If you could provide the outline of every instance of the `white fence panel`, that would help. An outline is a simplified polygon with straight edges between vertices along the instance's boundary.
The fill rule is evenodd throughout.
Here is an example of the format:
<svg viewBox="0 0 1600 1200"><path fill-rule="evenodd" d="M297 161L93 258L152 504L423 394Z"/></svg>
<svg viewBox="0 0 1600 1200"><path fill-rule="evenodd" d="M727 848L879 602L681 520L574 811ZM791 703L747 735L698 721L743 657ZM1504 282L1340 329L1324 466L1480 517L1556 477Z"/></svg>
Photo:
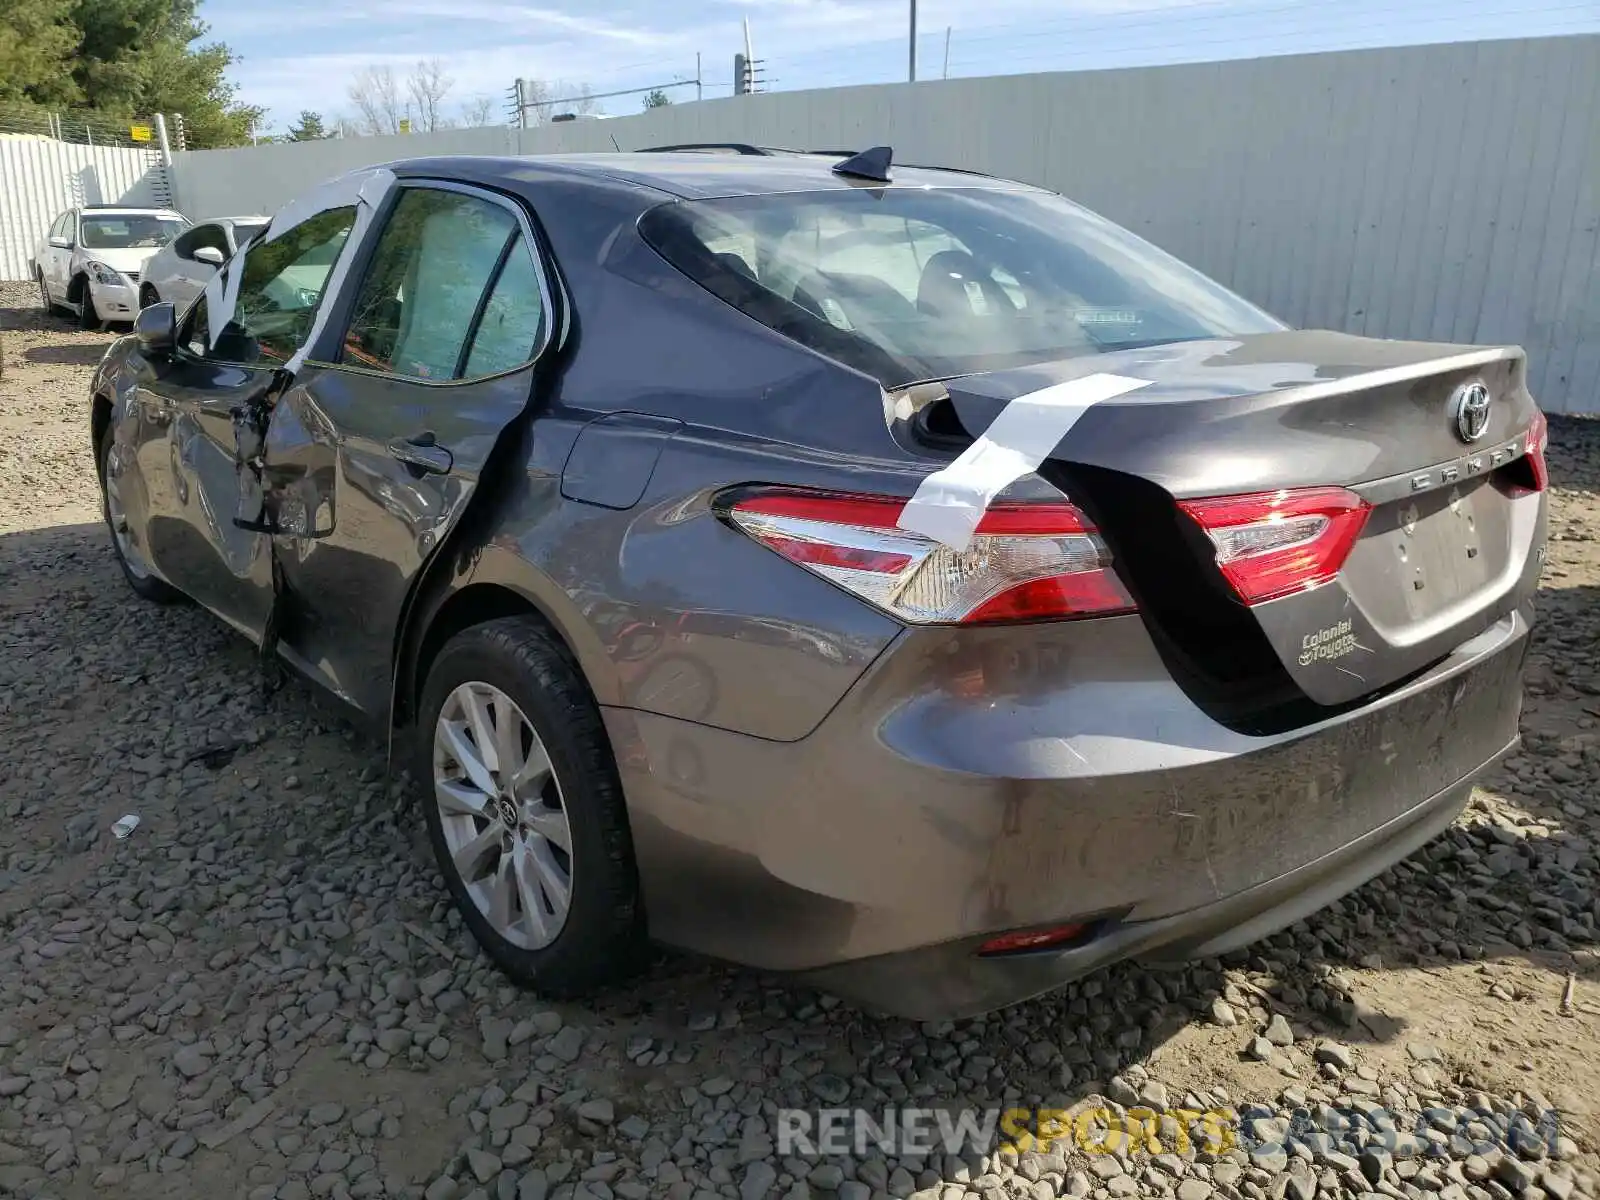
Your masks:
<svg viewBox="0 0 1600 1200"><path fill-rule="evenodd" d="M175 155L173 173L176 202L184 214L197 221L235 215L268 214L309 187L342 172L404 158L444 155L513 155L521 153L516 129L498 127L440 131L430 134L334 139L182 153Z"/></svg>
<svg viewBox="0 0 1600 1200"><path fill-rule="evenodd" d="M726 141L828 150L892 144L897 161L957 166L1026 180L1059 190L1135 230L1293 323L1396 338L1521 344L1528 350L1535 393L1551 411L1600 411L1600 35L1587 35L1302 55L1222 63L940 81L758 95L671 106L622 119L563 123L530 130L474 130L179 155L178 200L195 216L268 209L338 170L417 155L591 151L697 141Z"/></svg>
<svg viewBox="0 0 1600 1200"><path fill-rule="evenodd" d="M30 261L35 248L55 218L68 208L83 204L160 205L170 203L168 185L157 152L141 148L80 145L29 135L0 135L0 280L24 280L31 277Z"/></svg>

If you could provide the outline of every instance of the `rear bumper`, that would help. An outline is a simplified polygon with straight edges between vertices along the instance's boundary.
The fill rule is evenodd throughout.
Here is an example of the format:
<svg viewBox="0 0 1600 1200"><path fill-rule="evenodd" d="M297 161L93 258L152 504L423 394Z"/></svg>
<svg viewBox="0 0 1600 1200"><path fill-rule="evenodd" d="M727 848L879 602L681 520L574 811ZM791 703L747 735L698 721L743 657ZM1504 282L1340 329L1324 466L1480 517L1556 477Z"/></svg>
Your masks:
<svg viewBox="0 0 1600 1200"><path fill-rule="evenodd" d="M1270 881L1181 914L1145 921L1106 920L1087 941L1066 950L1022 953L986 958L977 955L982 937L841 964L805 974L808 983L907 1018L932 1021L978 1015L1047 992L1120 960L1178 961L1223 954L1267 936L1317 912L1423 846L1448 827L1470 797L1472 782L1467 778L1352 843ZM1484 766L1489 766L1515 749L1514 740Z"/></svg>
<svg viewBox="0 0 1600 1200"><path fill-rule="evenodd" d="M629 710L605 710L627 793L651 930L662 941L767 969L798 973L817 985L901 1015L929 1019L976 1013L1021 1000L1121 958L1219 953L1295 922L1399 860L1445 828L1468 796L1472 779L1516 743L1529 613L1519 609L1409 683L1373 703L1307 728L1264 738L1235 733L1209 720L1169 678L1138 617L1010 630L916 630L903 635L808 738L779 743ZM1097 936L1071 949L980 960L975 948L998 931L1093 921Z"/></svg>

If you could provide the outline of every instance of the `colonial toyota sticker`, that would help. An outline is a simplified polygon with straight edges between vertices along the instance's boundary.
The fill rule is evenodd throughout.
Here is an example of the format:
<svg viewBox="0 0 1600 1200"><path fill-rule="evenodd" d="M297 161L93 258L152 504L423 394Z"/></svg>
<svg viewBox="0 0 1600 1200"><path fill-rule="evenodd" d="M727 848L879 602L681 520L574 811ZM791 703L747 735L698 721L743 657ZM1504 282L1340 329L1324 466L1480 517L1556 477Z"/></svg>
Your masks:
<svg viewBox="0 0 1600 1200"><path fill-rule="evenodd" d="M1344 657L1358 648L1350 618L1302 637L1302 650L1299 656L1299 664L1305 667L1319 661L1330 661Z"/></svg>

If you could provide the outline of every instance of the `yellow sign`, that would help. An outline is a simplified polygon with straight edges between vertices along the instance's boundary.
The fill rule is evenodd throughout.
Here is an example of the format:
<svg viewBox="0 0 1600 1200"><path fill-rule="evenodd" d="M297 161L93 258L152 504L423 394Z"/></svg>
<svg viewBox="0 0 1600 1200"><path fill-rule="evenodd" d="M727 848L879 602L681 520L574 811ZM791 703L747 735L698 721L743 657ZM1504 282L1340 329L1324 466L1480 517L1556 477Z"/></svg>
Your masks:
<svg viewBox="0 0 1600 1200"><path fill-rule="evenodd" d="M408 135L411 131L411 121L408 119L400 119L398 128L400 133Z"/></svg>
<svg viewBox="0 0 1600 1200"><path fill-rule="evenodd" d="M151 126L142 124L130 125L130 138L136 142L150 142L153 138L153 131Z"/></svg>

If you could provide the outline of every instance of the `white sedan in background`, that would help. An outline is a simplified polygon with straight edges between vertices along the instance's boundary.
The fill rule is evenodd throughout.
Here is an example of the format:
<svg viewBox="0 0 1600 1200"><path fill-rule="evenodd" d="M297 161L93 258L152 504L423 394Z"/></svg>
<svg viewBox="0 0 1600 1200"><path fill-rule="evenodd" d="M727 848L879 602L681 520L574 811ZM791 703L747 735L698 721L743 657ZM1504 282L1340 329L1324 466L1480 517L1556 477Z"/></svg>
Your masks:
<svg viewBox="0 0 1600 1200"><path fill-rule="evenodd" d="M110 205L90 205L71 209L58 215L34 252L32 270L45 311L75 313L84 329L97 329L107 321L132 322L138 310L137 291L144 266L151 257L190 227L187 219L174 210Z"/></svg>
<svg viewBox="0 0 1600 1200"><path fill-rule="evenodd" d="M181 313L199 296L216 270L242 246L266 228L270 218L263 216L238 216L216 219L195 225L155 254L145 266L139 296L140 308L161 302L172 302Z"/></svg>

